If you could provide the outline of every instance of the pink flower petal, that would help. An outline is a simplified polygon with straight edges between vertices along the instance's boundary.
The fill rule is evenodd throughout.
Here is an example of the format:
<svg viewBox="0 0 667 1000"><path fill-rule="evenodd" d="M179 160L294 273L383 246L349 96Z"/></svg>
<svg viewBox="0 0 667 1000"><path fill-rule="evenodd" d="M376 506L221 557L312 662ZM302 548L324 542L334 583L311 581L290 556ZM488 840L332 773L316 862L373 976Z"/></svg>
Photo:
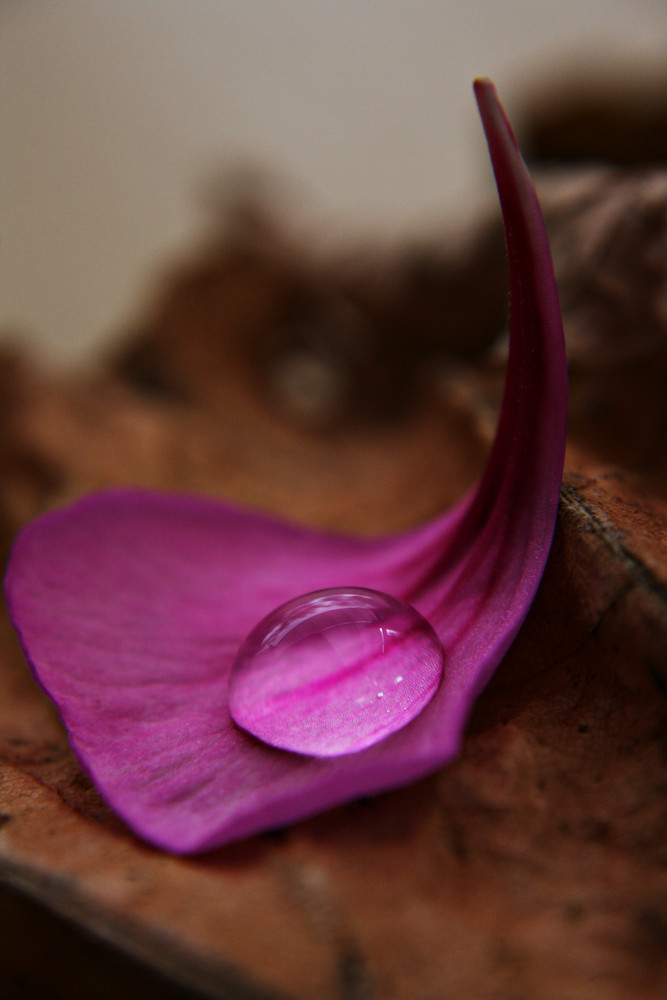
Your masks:
<svg viewBox="0 0 667 1000"><path fill-rule="evenodd" d="M520 628L541 578L553 534L564 453L566 406L566 371L559 311L548 246L535 194L491 84L480 80L475 87L500 192L510 259L512 304L510 357L505 398L496 439L480 486L456 508L417 530L385 540L361 540L316 532L204 499L125 490L96 495L37 519L16 540L6 579L9 610L37 678L58 707L75 752L111 806L145 839L177 853L200 851L309 815L346 800L406 783L443 766L457 753L469 710ZM407 726L358 753L324 759L272 749L234 725L228 709L228 679L239 644L261 619L283 603L309 591L348 586L376 589L413 604L433 625L445 649L446 668L442 683L428 705Z"/></svg>

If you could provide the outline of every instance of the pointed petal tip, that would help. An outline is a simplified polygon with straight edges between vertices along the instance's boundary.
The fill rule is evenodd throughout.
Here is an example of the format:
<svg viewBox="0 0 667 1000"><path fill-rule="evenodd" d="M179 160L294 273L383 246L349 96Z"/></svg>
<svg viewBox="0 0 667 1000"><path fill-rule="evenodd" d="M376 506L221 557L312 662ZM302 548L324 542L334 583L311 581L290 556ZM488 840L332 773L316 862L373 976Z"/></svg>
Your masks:
<svg viewBox="0 0 667 1000"><path fill-rule="evenodd" d="M473 82L473 89L478 105L482 103L492 101L499 104L496 86L492 80L488 77L477 77Z"/></svg>
<svg viewBox="0 0 667 1000"><path fill-rule="evenodd" d="M494 126L496 131L499 129L507 135L514 147L518 150L518 145L514 131L501 102L498 96L497 89L493 81L487 77L477 77L473 83L473 89L484 128L488 138L490 129Z"/></svg>

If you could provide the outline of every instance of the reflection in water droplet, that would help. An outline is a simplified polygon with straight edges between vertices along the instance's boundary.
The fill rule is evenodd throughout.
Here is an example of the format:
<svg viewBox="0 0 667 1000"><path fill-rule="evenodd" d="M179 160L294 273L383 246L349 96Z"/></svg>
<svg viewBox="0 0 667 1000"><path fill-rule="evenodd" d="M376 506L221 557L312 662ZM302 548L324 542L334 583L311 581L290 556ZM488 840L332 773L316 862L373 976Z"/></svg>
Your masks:
<svg viewBox="0 0 667 1000"><path fill-rule="evenodd" d="M242 728L274 747L315 756L335 756L368 748L407 724L421 712L436 692L443 672L444 651L432 627L412 606L374 590L347 587L313 592L284 604L258 624L239 649L230 677L229 706L233 719Z"/></svg>

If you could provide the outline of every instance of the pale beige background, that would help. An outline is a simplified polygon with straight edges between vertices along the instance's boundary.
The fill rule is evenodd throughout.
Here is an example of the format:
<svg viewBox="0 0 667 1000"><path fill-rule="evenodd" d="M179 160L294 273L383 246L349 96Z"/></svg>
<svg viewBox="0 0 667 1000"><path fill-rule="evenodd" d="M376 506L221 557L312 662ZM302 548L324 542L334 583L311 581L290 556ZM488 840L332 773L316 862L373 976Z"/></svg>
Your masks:
<svg viewBox="0 0 667 1000"><path fill-rule="evenodd" d="M211 178L241 161L265 165L291 179L302 196L299 211L316 232L336 240L345 232L368 232L385 239L445 222L465 210L491 186L470 87L474 75L492 75L510 112L545 78L578 71L640 73L657 68L667 53L667 4L659 0L278 0L0 0L1 233L0 326L28 332L43 359L80 359L138 310L162 261L186 249L205 229L201 195Z"/></svg>

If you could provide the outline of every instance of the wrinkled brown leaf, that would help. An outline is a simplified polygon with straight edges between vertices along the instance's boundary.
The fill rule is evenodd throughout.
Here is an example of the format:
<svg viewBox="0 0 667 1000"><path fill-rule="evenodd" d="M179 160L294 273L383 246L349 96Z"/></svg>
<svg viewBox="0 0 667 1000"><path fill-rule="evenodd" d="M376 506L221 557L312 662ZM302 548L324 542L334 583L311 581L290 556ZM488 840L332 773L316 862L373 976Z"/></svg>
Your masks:
<svg viewBox="0 0 667 1000"><path fill-rule="evenodd" d="M5 976L9 996L197 996L305 1000L482 1000L654 1000L667 994L667 507L653 491L658 477L640 456L632 466L642 479L600 461L594 435L585 454L571 450L554 547L538 598L519 638L478 703L459 759L453 766L412 787L350 805L281 831L195 859L174 859L139 842L111 815L72 758L55 712L33 683L6 622L0 627L0 866ZM419 521L451 502L472 482L483 462L491 413L482 378L468 368L451 369L445 400L428 391L389 421L349 416L319 433L262 393L241 332L269 330L287 261L269 278L245 266L243 281L199 286L161 319L166 338L162 356L154 343L143 359L143 390L136 389L141 357L126 355L123 370L136 384L103 375L74 383L35 376L28 366L12 371L0 438L0 509L6 537L37 510L88 490L118 482L207 491L316 523L364 532L381 532ZM556 259L564 270L567 323L594 293L577 289L577 268L567 278L566 243L574 246L600 192L595 188L572 214L554 214ZM604 385L620 421L632 421L638 393L651 394L655 408L664 405L656 383ZM184 350L181 339L194 315L205 325L232 318L232 334L212 343L204 330L205 362ZM78 974L68 980L53 951L76 941ZM318 276L316 301L337 312L329 281ZM619 448L615 423L599 439L612 450ZM34 929L33 961L16 945ZM632 203L616 183L608 198ZM586 340L601 335L602 312Z"/></svg>

